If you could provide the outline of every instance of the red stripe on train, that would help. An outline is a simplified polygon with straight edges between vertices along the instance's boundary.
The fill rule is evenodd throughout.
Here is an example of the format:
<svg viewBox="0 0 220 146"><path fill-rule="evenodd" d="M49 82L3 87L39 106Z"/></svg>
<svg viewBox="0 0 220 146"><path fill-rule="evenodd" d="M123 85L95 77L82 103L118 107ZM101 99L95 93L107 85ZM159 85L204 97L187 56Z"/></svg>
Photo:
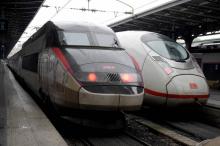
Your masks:
<svg viewBox="0 0 220 146"><path fill-rule="evenodd" d="M52 49L56 56L62 63L67 71L72 74L73 74L73 69L72 71L71 67L69 63L62 52L59 48L52 48Z"/></svg>
<svg viewBox="0 0 220 146"><path fill-rule="evenodd" d="M160 93L162 92L155 91L145 88L144 91L145 93L150 94L156 96L166 97L171 98L178 98L182 99L187 98L187 99L192 98L207 98L210 96L208 94L204 95L184 95L174 94Z"/></svg>
<svg viewBox="0 0 220 146"><path fill-rule="evenodd" d="M156 96L158 96L167 97L167 93L163 93L155 91L145 88L144 91L145 93L150 94Z"/></svg>

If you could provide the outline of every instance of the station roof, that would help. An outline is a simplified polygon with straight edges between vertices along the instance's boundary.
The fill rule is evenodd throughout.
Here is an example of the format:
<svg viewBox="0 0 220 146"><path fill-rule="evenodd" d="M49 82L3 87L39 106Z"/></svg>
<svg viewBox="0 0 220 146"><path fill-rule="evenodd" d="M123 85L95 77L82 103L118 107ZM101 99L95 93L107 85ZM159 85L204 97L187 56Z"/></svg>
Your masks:
<svg viewBox="0 0 220 146"><path fill-rule="evenodd" d="M6 57L20 37L24 31L27 26L33 18L44 0L32 0L28 1L22 0L1 0L0 3L0 51L0 58L2 58L2 49L4 49L4 53L5 57Z"/></svg>
<svg viewBox="0 0 220 146"><path fill-rule="evenodd" d="M205 34L208 32L212 32L220 30L220 0L176 0L159 7L150 10L139 14L137 14L131 17L109 25L116 32L120 31L131 30L144 30L156 32L161 33L174 38L192 35L197 36L200 34Z"/></svg>

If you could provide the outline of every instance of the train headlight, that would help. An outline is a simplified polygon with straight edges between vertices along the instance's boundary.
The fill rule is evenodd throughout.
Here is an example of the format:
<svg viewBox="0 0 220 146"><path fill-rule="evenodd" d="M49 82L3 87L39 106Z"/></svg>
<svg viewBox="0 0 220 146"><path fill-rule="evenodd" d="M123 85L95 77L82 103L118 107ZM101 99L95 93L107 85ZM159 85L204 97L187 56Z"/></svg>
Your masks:
<svg viewBox="0 0 220 146"><path fill-rule="evenodd" d="M168 63L162 61L158 61L158 64L163 68L164 72L168 75L172 73L173 71L173 69L168 65L170 64L166 64Z"/></svg>
<svg viewBox="0 0 220 146"><path fill-rule="evenodd" d="M173 70L169 64L159 56L151 56L151 57L155 62L159 64L159 65L168 76L170 74L173 73Z"/></svg>
<svg viewBox="0 0 220 146"><path fill-rule="evenodd" d="M120 76L122 82L127 83L133 82L137 82L138 80L137 74L127 73L121 73Z"/></svg>
<svg viewBox="0 0 220 146"><path fill-rule="evenodd" d="M118 84L123 83L127 84L132 83L140 83L140 86L142 82L141 77L141 75L137 73L117 73L99 72L77 72L76 71L75 76L80 82L85 83L110 83L110 84L114 83Z"/></svg>
<svg viewBox="0 0 220 146"><path fill-rule="evenodd" d="M95 73L89 73L87 77L88 81L95 82L97 81L97 77Z"/></svg>
<svg viewBox="0 0 220 146"><path fill-rule="evenodd" d="M172 73L174 71L169 67L165 67L164 70L168 75Z"/></svg>
<svg viewBox="0 0 220 146"><path fill-rule="evenodd" d="M74 77L83 84L86 85L94 84L115 85L129 85L142 86L143 88L143 80L142 78L140 69L137 63L138 62L133 62L135 66L135 69L133 65L132 67L126 65L115 63L89 63L81 65L79 69L74 73Z"/></svg>

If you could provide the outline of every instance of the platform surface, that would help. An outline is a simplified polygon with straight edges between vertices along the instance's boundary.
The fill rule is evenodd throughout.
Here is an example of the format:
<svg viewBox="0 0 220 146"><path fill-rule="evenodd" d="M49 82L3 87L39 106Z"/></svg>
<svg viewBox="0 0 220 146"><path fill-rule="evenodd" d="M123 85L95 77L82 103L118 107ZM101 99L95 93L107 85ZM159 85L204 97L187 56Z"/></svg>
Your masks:
<svg viewBox="0 0 220 146"><path fill-rule="evenodd" d="M0 64L0 146L66 146L66 143L45 115L38 106L33 100L20 86L14 78L13 74L12 74L5 64Z"/></svg>

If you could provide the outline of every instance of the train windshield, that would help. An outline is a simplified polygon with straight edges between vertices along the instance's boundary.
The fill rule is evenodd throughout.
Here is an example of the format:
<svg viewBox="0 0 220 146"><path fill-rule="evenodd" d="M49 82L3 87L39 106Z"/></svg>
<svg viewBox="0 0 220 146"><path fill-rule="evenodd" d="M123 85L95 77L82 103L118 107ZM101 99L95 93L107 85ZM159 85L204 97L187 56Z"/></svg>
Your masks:
<svg viewBox="0 0 220 146"><path fill-rule="evenodd" d="M151 41L144 43L146 44L153 50L160 55L166 58L177 61L182 61L186 60L189 56L189 55L186 50L182 46L175 42L169 41L159 40L155 40L157 41Z"/></svg>
<svg viewBox="0 0 220 146"><path fill-rule="evenodd" d="M105 33L91 32L66 32L62 31L60 32L59 33L59 38L61 42L62 45L66 45L81 46L94 46L111 47L118 47L118 43L116 38L113 34L109 33Z"/></svg>
<svg viewBox="0 0 220 146"><path fill-rule="evenodd" d="M74 72L74 76L82 83L89 82L93 81L94 78L94 83L101 83L110 84L114 83L117 84L121 84L122 82L126 84L131 82L136 84L137 83L141 82L141 76L138 72L135 65L132 60L128 55L123 49L109 48L91 47L93 48L86 47L82 47L78 48L74 46L70 47L67 46L66 48L62 49L62 50Z"/></svg>
<svg viewBox="0 0 220 146"><path fill-rule="evenodd" d="M61 33L63 34L61 43L67 45L80 45L87 46L91 45L90 41L89 40L88 34L84 33L74 32L65 32Z"/></svg>

